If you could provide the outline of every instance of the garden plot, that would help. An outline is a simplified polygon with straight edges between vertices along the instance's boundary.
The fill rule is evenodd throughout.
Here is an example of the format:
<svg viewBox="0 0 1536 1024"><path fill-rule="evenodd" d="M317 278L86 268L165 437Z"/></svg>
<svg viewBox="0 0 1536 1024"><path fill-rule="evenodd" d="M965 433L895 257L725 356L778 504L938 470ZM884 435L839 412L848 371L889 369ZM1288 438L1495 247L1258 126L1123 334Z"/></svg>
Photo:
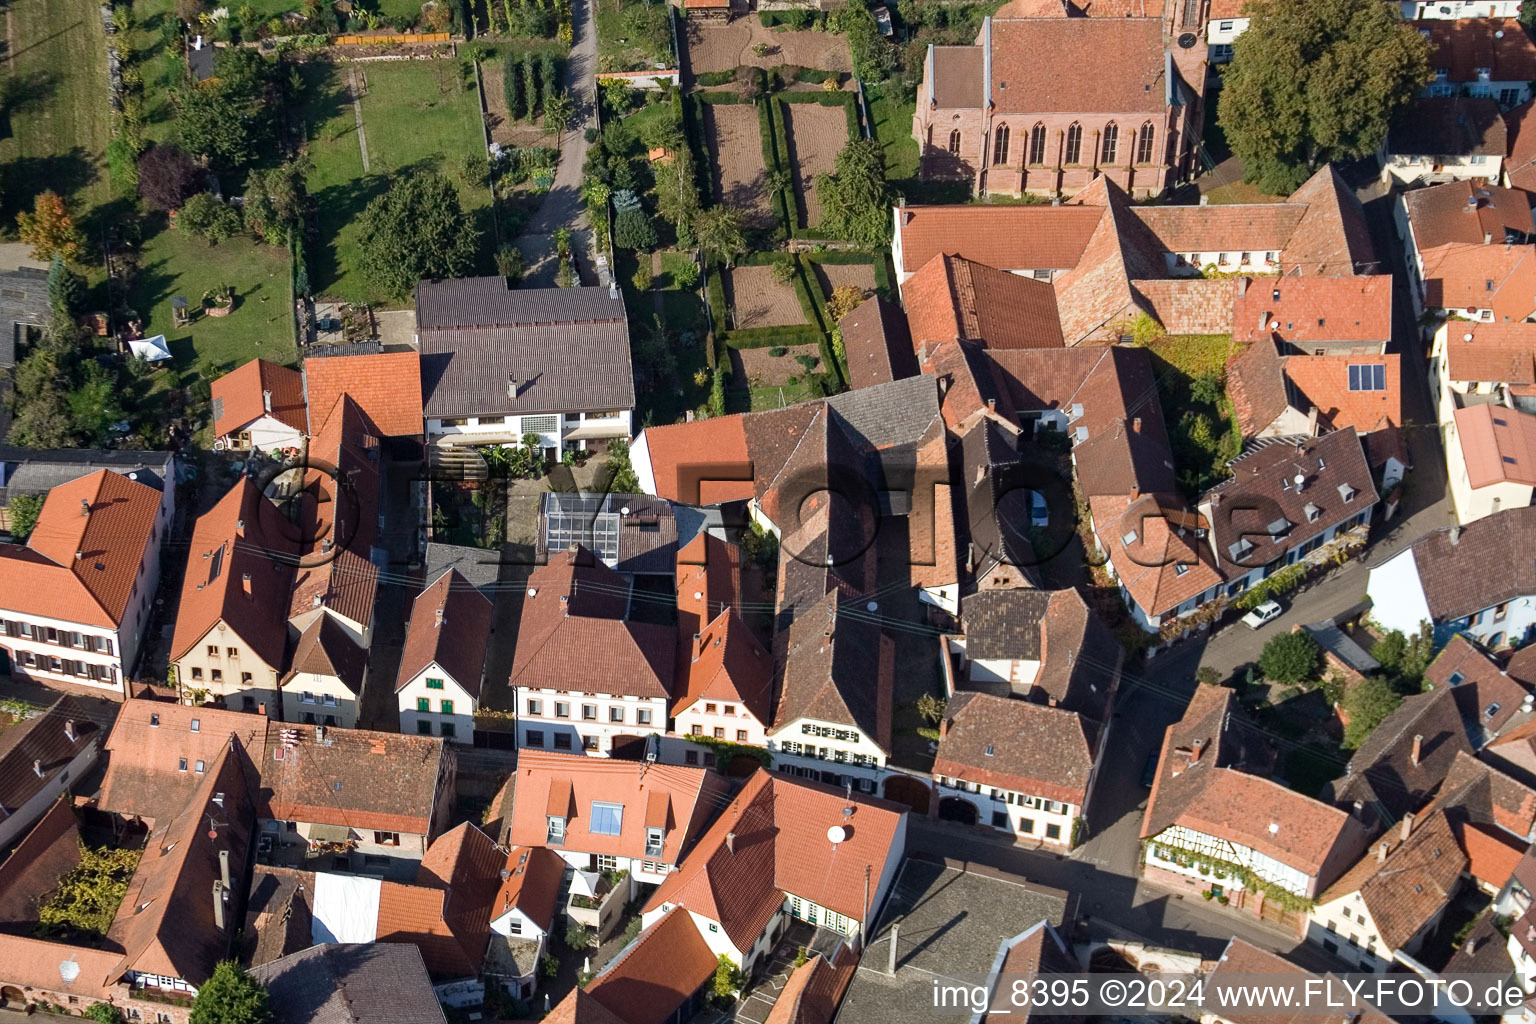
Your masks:
<svg viewBox="0 0 1536 1024"><path fill-rule="evenodd" d="M819 346L814 344L800 345L729 350L732 387L771 387L789 384L792 377L797 379L823 370ZM801 357L816 362L808 369L801 361Z"/></svg>
<svg viewBox="0 0 1536 1024"><path fill-rule="evenodd" d="M712 158L716 203L735 207L743 211L746 226L750 228L772 228L774 218L766 188L760 123L757 109L754 105L706 103L704 107L704 123Z"/></svg>
<svg viewBox="0 0 1536 1024"><path fill-rule="evenodd" d="M873 264L826 264L812 261L811 266L818 284L824 297L830 298L836 288L842 286L851 286L859 289L860 293L866 298L875 292L877 286Z"/></svg>
<svg viewBox="0 0 1536 1024"><path fill-rule="evenodd" d="M776 280L771 266L738 266L727 271L724 276L725 297L729 308L733 313L732 330L741 330L757 328L798 326L807 323L793 284Z"/></svg>
<svg viewBox="0 0 1536 1024"><path fill-rule="evenodd" d="M847 115L844 108L805 103L781 103L779 109L784 119L789 161L792 167L795 193L802 228L811 228L820 220L821 210L814 183L817 174L833 172L836 156L847 142Z"/></svg>
<svg viewBox="0 0 1536 1024"><path fill-rule="evenodd" d="M772 67L785 64L847 73L852 70L849 48L845 37L835 33L804 30L777 31L763 26L757 17L737 18L729 23L689 21L687 27L687 47L690 69L693 74L728 71L741 66ZM761 57L752 49L760 42L767 47Z"/></svg>

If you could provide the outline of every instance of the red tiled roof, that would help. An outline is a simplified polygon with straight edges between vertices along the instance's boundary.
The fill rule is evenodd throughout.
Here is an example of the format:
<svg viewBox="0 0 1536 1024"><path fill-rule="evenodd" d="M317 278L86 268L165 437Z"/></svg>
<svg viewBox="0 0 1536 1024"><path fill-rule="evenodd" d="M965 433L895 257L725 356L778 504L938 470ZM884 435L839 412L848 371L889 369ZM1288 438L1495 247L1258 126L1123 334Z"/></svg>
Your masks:
<svg viewBox="0 0 1536 1024"><path fill-rule="evenodd" d="M1233 330L1233 282L1218 278L1171 278L1132 281L1132 290L1140 296L1147 310L1169 334L1231 334Z"/></svg>
<svg viewBox="0 0 1536 1024"><path fill-rule="evenodd" d="M1500 889L1510 878L1526 851L1507 833L1500 834L1487 827L1468 822L1459 825L1456 834L1467 857L1467 873L1487 885Z"/></svg>
<svg viewBox="0 0 1536 1024"><path fill-rule="evenodd" d="M510 681L513 687L588 689L600 685L609 693L640 697L668 697L674 680L675 634L666 627L626 619L629 589L623 579L581 547L556 555L529 576ZM570 675L570 652L584 651L583 677L594 680L589 686Z"/></svg>
<svg viewBox="0 0 1536 1024"><path fill-rule="evenodd" d="M382 437L421 436L424 428L419 354L414 351L344 356L311 357L304 361L303 386L308 405L310 429L312 433L324 422L341 394L348 394L355 400L373 427Z"/></svg>
<svg viewBox="0 0 1536 1024"><path fill-rule="evenodd" d="M1460 382L1483 382L1530 385L1536 382L1536 323L1495 323L1483 324L1452 322L1446 325L1445 363L1448 379Z"/></svg>
<svg viewBox="0 0 1536 1024"><path fill-rule="evenodd" d="M306 429L303 379L298 371L261 359L254 359L210 383L214 412L214 434L222 437L239 431L267 414L302 434ZM266 406L270 393L270 413Z"/></svg>
<svg viewBox="0 0 1536 1024"><path fill-rule="evenodd" d="M548 815L563 811L568 818L564 850L678 862L723 800L726 790L720 775L706 770L674 765L652 764L524 749L520 752L515 784L519 796L514 803L508 842L517 845L546 845ZM646 855L644 818L650 795L659 792L667 797L670 815L661 855ZM625 807L619 836L588 832L593 801L621 804Z"/></svg>
<svg viewBox="0 0 1536 1024"><path fill-rule="evenodd" d="M767 726L771 709L773 659L752 634L746 624L734 610L725 610L699 632L697 641L691 645L691 656L684 690L674 703L671 712L675 716L702 699L739 704L762 725Z"/></svg>
<svg viewBox="0 0 1536 1024"><path fill-rule="evenodd" d="M1449 81L1455 83L1474 83L1479 81L1479 68L1489 68L1491 81L1528 81L1536 77L1536 45L1517 18L1490 18L1428 19L1413 21L1412 25L1428 38L1431 48L1430 67L1447 70Z"/></svg>
<svg viewBox="0 0 1536 1024"><path fill-rule="evenodd" d="M738 950L747 951L782 906L786 894L792 894L861 922L876 908L864 906L866 865L872 865L871 877L879 878L905 824L904 807L760 769L751 777L677 871L672 872L651 897L646 910L673 904L719 923ZM844 843L833 845L826 834L832 825L846 828Z"/></svg>
<svg viewBox="0 0 1536 1024"><path fill-rule="evenodd" d="M682 1004L715 975L718 961L689 915L683 912L672 912L664 915L640 936L637 941L603 971L587 988L590 997L628 1024L667 1024Z"/></svg>
<svg viewBox="0 0 1536 1024"><path fill-rule="evenodd" d="M1234 981L1254 975L1307 976L1308 972L1280 955L1260 949L1238 938L1232 938L1210 974L1213 983ZM1377 1024L1390 1024L1390 1019L1377 1014L1341 1012L1324 1015L1312 1010L1290 1012L1285 1010L1241 1012L1228 1009L1218 1018L1230 1024Z"/></svg>
<svg viewBox="0 0 1536 1024"><path fill-rule="evenodd" d="M1103 207L1068 204L1058 207L1034 205L1004 206L904 206L897 209L897 228L901 249L901 272L914 273L935 256L947 252L990 266L1010 271L1024 269L1067 269L1077 265L1103 213Z"/></svg>
<svg viewBox="0 0 1536 1024"><path fill-rule="evenodd" d="M149 542L155 530L162 496L159 491L109 470L101 470L51 488L27 545L0 545L0 566L4 566L5 587L0 589L0 607L69 622L106 627L120 626L129 602L140 586Z"/></svg>
<svg viewBox="0 0 1536 1024"><path fill-rule="evenodd" d="M1176 528L1164 515L1165 508L1183 513L1182 500L1170 495L1141 497L1108 495L1089 498L1096 533L1107 548L1109 560L1122 585L1146 614L1156 617L1174 610L1182 603L1224 582L1206 544ZM1135 538L1126 541L1134 530Z"/></svg>
<svg viewBox="0 0 1536 1024"><path fill-rule="evenodd" d="M243 476L219 502L194 523L170 653L172 662L185 657L217 625L223 625L230 639L237 638L269 667L281 671L287 637L287 612L292 575L291 560L298 553L292 526L247 478Z"/></svg>
<svg viewBox="0 0 1536 1024"><path fill-rule="evenodd" d="M828 1024L850 983L859 962L859 954L846 944L839 946L830 961L820 953L813 954L806 962L793 970L781 989L766 1019L764 1024Z"/></svg>
<svg viewBox="0 0 1536 1024"><path fill-rule="evenodd" d="M1503 166L1510 185L1527 192L1536 191L1536 120L1531 116L1536 109L1536 99L1532 99L1504 113L1508 142L1508 154Z"/></svg>
<svg viewBox="0 0 1536 1024"><path fill-rule="evenodd" d="M539 927L547 929L554 917L566 863L557 853L543 846L514 846L507 853L504 870L508 873L492 902L491 915L493 920L515 907Z"/></svg>
<svg viewBox="0 0 1536 1024"><path fill-rule="evenodd" d="M679 424L646 428L642 433L657 496L688 504L711 504L753 497L752 464L740 413Z"/></svg>
<svg viewBox="0 0 1536 1024"><path fill-rule="evenodd" d="M204 777L191 770L178 769L183 757L192 770L199 760L211 765L233 737L255 758L262 754L268 720L263 716L210 707L196 707L161 701L130 699L122 703L105 745L107 767L97 803L105 811L166 822L185 806Z"/></svg>
<svg viewBox="0 0 1536 1024"><path fill-rule="evenodd" d="M957 256L941 254L934 257L906 282L903 288L909 329L913 345L965 339L980 341L995 349L1059 348L1063 344L1055 293L1049 284L1002 271Z"/></svg>
<svg viewBox="0 0 1536 1024"><path fill-rule="evenodd" d="M368 660L368 652L336 618L324 614L315 618L300 634L287 669L279 683L285 687L302 674L335 678L355 695L360 695Z"/></svg>
<svg viewBox="0 0 1536 1024"><path fill-rule="evenodd" d="M1401 407L1402 398L1400 356L1395 353L1387 355L1352 355L1288 356L1284 362L1284 373L1301 408L1317 407L1319 425L1336 430L1351 427L1362 433L1399 426L1402 420ZM1384 365L1385 390L1374 391L1349 390L1350 366Z"/></svg>
<svg viewBox="0 0 1536 1024"><path fill-rule="evenodd" d="M499 847L474 825L466 822L432 842L420 864L414 886L384 881L379 896L376 942L401 942L418 945L429 973L439 978L460 978L478 973L484 959L496 893L502 884L499 873L507 861Z"/></svg>
<svg viewBox="0 0 1536 1024"><path fill-rule="evenodd" d="M1480 244L1452 243L1421 251L1424 262L1425 304L1432 308L1455 310L1491 309L1497 323L1519 322L1536 313L1536 248L1530 245Z"/></svg>
<svg viewBox="0 0 1536 1024"><path fill-rule="evenodd" d="M1380 269L1376 264L1362 205L1352 189L1345 182L1330 163L1323 167L1286 199L1286 206L1303 205L1306 211L1281 250L1280 260L1287 273L1307 275L1346 275Z"/></svg>
<svg viewBox="0 0 1536 1024"><path fill-rule="evenodd" d="M484 595L455 570L449 570L420 593L413 602L410 623L402 653L396 685L396 693L416 676L434 663L476 699L479 695L492 618L492 604Z"/></svg>
<svg viewBox="0 0 1536 1024"><path fill-rule="evenodd" d="M994 19L991 28L991 98L998 116L1020 113L1032 116L1041 111L1107 114L1162 114L1165 110L1167 83L1161 19L1156 17L1055 18L1034 20ZM1081 74L1085 67L1094 67L1094 74Z"/></svg>
<svg viewBox="0 0 1536 1024"><path fill-rule="evenodd" d="M1392 277L1388 274L1339 277L1301 277L1255 278L1246 286L1237 288L1232 313L1234 340L1246 342L1270 336L1303 348L1315 343L1357 341L1386 343L1392 334Z"/></svg>
<svg viewBox="0 0 1536 1024"><path fill-rule="evenodd" d="M1455 409L1454 415L1469 484L1473 489L1508 482L1536 487L1536 415L1507 407L1484 404Z"/></svg>
<svg viewBox="0 0 1536 1024"><path fill-rule="evenodd" d="M1353 867L1319 897L1319 903L1329 902L1357 892L1371 917L1371 921L1389 951L1405 947L1447 905L1468 862L1445 813L1436 812L1417 822L1405 817L1411 831L1405 840L1399 828L1383 836ZM1386 847L1385 859L1381 855L1382 846Z"/></svg>
<svg viewBox="0 0 1536 1024"><path fill-rule="evenodd" d="M1528 234L1534 231L1529 198L1525 192L1466 180L1459 180L1404 193L1403 201L1413 236L1413 243L1421 254L1430 249L1453 243L1476 245L1504 242L1506 229ZM1518 29L1521 36L1525 36L1524 29Z"/></svg>
<svg viewBox="0 0 1536 1024"><path fill-rule="evenodd" d="M1255 260L1264 252L1281 250L1305 214L1305 208L1294 204L1274 203L1270 204L1224 204L1209 206L1146 206L1137 208L1136 215L1162 243L1168 252L1209 254L1215 252L1248 250Z"/></svg>
<svg viewBox="0 0 1536 1024"><path fill-rule="evenodd" d="M680 682L689 670L691 661L692 636L727 609L739 608L740 597L738 589L742 551L735 545L702 531L692 541L679 547L676 560L675 584L678 613L679 650L678 673Z"/></svg>

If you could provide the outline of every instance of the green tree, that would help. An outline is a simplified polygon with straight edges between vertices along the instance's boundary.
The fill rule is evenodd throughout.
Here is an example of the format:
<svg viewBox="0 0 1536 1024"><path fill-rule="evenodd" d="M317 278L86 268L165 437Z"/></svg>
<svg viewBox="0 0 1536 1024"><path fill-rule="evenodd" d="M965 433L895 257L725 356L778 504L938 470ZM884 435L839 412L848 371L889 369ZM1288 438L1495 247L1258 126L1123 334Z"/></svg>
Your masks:
<svg viewBox="0 0 1536 1024"><path fill-rule="evenodd" d="M518 57L514 54L509 54L503 60L503 91L509 117L514 120L520 120L524 115L524 85Z"/></svg>
<svg viewBox="0 0 1536 1024"><path fill-rule="evenodd" d="M173 144L152 146L138 160L138 194L150 208L162 211L177 210L185 199L199 190L206 173L179 147Z"/></svg>
<svg viewBox="0 0 1536 1024"><path fill-rule="evenodd" d="M1277 635L1268 641L1261 652L1258 664L1260 669L1268 680L1283 684L1297 684L1310 680L1316 672L1319 655L1319 645L1309 633L1300 630Z"/></svg>
<svg viewBox="0 0 1536 1024"><path fill-rule="evenodd" d="M79 339L80 329L77 318L84 305L86 284L83 277L68 268L61 258L55 257L49 270L49 291L51 318L47 333L48 342L61 351L72 350Z"/></svg>
<svg viewBox="0 0 1536 1024"><path fill-rule="evenodd" d="M593 935L591 929L583 925L571 924L567 929L564 936L565 943L570 949L578 951L584 950L590 947Z"/></svg>
<svg viewBox="0 0 1536 1024"><path fill-rule="evenodd" d="M555 134L557 149L564 131L569 130L574 114L574 102L567 92L554 92L546 94L543 125L546 132Z"/></svg>
<svg viewBox="0 0 1536 1024"><path fill-rule="evenodd" d="M50 347L38 346L12 370L13 388L7 399L13 413L11 436L12 442L30 448L75 447L74 427L64 400L64 394L60 386L64 381L57 352Z"/></svg>
<svg viewBox="0 0 1536 1024"><path fill-rule="evenodd" d="M44 496L33 494L18 494L11 499L8 510L12 540L18 543L23 542L30 536L40 515L44 502Z"/></svg>
<svg viewBox="0 0 1536 1024"><path fill-rule="evenodd" d="M311 207L304 179L307 167L300 162L291 161L274 168L252 171L247 180L242 211L246 228L267 243L277 246L287 246L297 237L302 237L304 223Z"/></svg>
<svg viewBox="0 0 1536 1024"><path fill-rule="evenodd" d="M242 167L269 151L275 135L275 111L281 107L272 80L270 64L254 49L232 47L218 51L215 63L216 81L184 88L178 96L175 125L182 144L189 152L206 157L222 170L233 170Z"/></svg>
<svg viewBox="0 0 1536 1024"><path fill-rule="evenodd" d="M81 933L101 936L105 935L127 891L127 884L140 859L140 851L107 847L91 847L80 843L80 862L60 879L56 888L38 910L38 934L65 936Z"/></svg>
<svg viewBox="0 0 1536 1024"><path fill-rule="evenodd" d="M515 245L507 244L498 248L496 255L497 272L502 276L509 278L514 284L520 280L525 271L525 261L522 253Z"/></svg>
<svg viewBox="0 0 1536 1024"><path fill-rule="evenodd" d="M1247 180L1269 193L1286 194L1296 189L1322 164L1362 157L1379 149L1392 119L1430 78L1429 42L1380 0L1252 0L1245 12L1251 17L1250 26L1234 43L1234 58L1224 74L1218 119L1233 152L1243 160Z"/></svg>
<svg viewBox="0 0 1536 1024"><path fill-rule="evenodd" d="M836 237L846 239L868 249L883 249L889 241L891 194L885 179L885 160L882 144L876 139L857 139L848 143L838 155L835 162L835 173L817 175L815 185L822 209L818 228Z"/></svg>
<svg viewBox="0 0 1536 1024"><path fill-rule="evenodd" d="M536 108L538 104L538 94L534 58L531 53L524 53L522 60L522 76L524 85L525 101L527 115L531 120L535 115Z"/></svg>
<svg viewBox="0 0 1536 1024"><path fill-rule="evenodd" d="M115 374L95 360L84 361L80 384L68 393L66 402L76 433L84 437L88 443L102 444L107 440L113 424L127 417L119 401L120 396Z"/></svg>
<svg viewBox="0 0 1536 1024"><path fill-rule="evenodd" d="M916 709L923 720L935 726L944 716L947 709L947 701L930 693L923 693L916 702Z"/></svg>
<svg viewBox="0 0 1536 1024"><path fill-rule="evenodd" d="M729 1000L740 987L742 979L739 968L723 954L718 957L718 962L713 981L713 991L718 1000Z"/></svg>
<svg viewBox="0 0 1536 1024"><path fill-rule="evenodd" d="M628 442L622 439L614 439L607 444L605 466L609 480L607 490L612 493L623 494L639 493L640 487L639 482L631 463Z"/></svg>
<svg viewBox="0 0 1536 1024"><path fill-rule="evenodd" d="M207 241L211 246L241 233L244 226L240 211L211 193L202 192L187 199L178 214L176 222L177 227Z"/></svg>
<svg viewBox="0 0 1536 1024"><path fill-rule="evenodd" d="M30 246L30 253L34 259L51 261L57 257L72 262L79 256L84 243L81 233L74 223L65 200L52 190L45 190L34 198L32 211L17 213L17 227L20 240Z"/></svg>
<svg viewBox="0 0 1536 1024"><path fill-rule="evenodd" d="M1346 749L1357 749L1377 726L1400 705L1402 698L1385 678L1374 675L1347 689L1341 703L1348 721L1345 731L1343 744Z"/></svg>
<svg viewBox="0 0 1536 1024"><path fill-rule="evenodd" d="M657 237L648 217L641 208L633 208L619 211L615 218L614 227L614 243L620 247L637 250L650 249L656 245Z"/></svg>
<svg viewBox="0 0 1536 1024"><path fill-rule="evenodd" d="M655 191L658 214L673 226L679 246L687 247L695 243L694 224L699 212L700 205L691 154L685 144L671 151L673 155L671 162L656 167L655 180Z"/></svg>
<svg viewBox="0 0 1536 1024"><path fill-rule="evenodd" d="M1523 0L1519 9L1518 19L1527 30L1536 30L1536 0Z"/></svg>
<svg viewBox="0 0 1536 1024"><path fill-rule="evenodd" d="M397 180L385 194L371 201L362 216L360 269L373 284L391 297L405 298L422 279L444 279L464 276L473 266L479 247L479 234L469 216L462 210L455 186L440 173L413 174Z"/></svg>
<svg viewBox="0 0 1536 1024"><path fill-rule="evenodd" d="M190 1016L190 1024L267 1024L273 1019L266 990L234 961L220 962L209 980L200 987L194 1000Z"/></svg>
<svg viewBox="0 0 1536 1024"><path fill-rule="evenodd" d="M884 38L871 11L860 2L849 3L842 11L841 28L848 39L855 75L867 83L878 83L891 75L896 69L898 55L894 46Z"/></svg>
<svg viewBox="0 0 1536 1024"><path fill-rule="evenodd" d="M697 212L693 224L695 243L706 262L717 262L729 266L734 264L735 259L748 251L742 226L744 217L738 208L726 206L717 206Z"/></svg>
<svg viewBox="0 0 1536 1024"><path fill-rule="evenodd" d="M112 1004L105 1002L95 1002L83 1012L83 1016L100 1024L126 1024L122 1011Z"/></svg>

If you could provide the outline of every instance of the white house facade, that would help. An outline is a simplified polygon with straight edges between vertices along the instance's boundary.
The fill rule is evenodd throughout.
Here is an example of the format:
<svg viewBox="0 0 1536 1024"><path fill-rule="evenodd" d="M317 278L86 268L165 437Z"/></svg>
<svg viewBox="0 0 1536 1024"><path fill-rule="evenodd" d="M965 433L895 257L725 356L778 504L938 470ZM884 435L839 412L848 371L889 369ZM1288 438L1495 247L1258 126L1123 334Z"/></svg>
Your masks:
<svg viewBox="0 0 1536 1024"><path fill-rule="evenodd" d="M473 744L474 717L478 707L477 698L462 686L437 663L433 662L408 680L397 691L401 733L438 736L450 741L465 744Z"/></svg>
<svg viewBox="0 0 1536 1024"><path fill-rule="evenodd" d="M667 700L666 696L642 697L577 690L517 687L515 691L518 711L518 747L563 752L583 751L591 755L608 756L613 752L615 739L626 741L653 736L660 737L667 732Z"/></svg>

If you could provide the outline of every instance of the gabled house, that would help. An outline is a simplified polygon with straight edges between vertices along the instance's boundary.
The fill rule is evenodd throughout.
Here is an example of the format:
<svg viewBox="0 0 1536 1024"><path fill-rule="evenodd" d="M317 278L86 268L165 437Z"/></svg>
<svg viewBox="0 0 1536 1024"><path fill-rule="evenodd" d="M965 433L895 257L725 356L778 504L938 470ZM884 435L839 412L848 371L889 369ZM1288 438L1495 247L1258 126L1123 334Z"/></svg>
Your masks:
<svg viewBox="0 0 1536 1024"><path fill-rule="evenodd" d="M727 609L692 637L689 662L678 671L684 685L671 708L674 732L683 737L694 736L764 747L772 708L773 660L736 611Z"/></svg>
<svg viewBox="0 0 1536 1024"><path fill-rule="evenodd" d="M515 784L518 795L506 837L507 846L546 846L580 871L629 872L631 897L636 883L658 884L676 867L701 834L727 790L721 775L698 768L526 750L520 752Z"/></svg>
<svg viewBox="0 0 1536 1024"><path fill-rule="evenodd" d="M184 699L200 703L208 701L252 712L264 709L270 717L280 717L280 686L288 641L287 609L299 547L290 525L247 477L242 479L194 524L169 655Z"/></svg>
<svg viewBox="0 0 1536 1024"><path fill-rule="evenodd" d="M1238 424L1246 440L1307 436L1351 426L1363 436L1382 431L1394 436L1402 421L1402 367L1398 354L1283 354L1283 347L1270 338L1258 337L1227 363L1227 386ZM1391 477L1394 482L1402 477L1402 459Z"/></svg>
<svg viewBox="0 0 1536 1024"><path fill-rule="evenodd" d="M856 942L883 903L902 860L906 837L906 807L761 770L751 777L679 868L652 894L641 915L648 927L672 912L685 913L714 956L724 956L748 975L793 920L804 921Z"/></svg>
<svg viewBox="0 0 1536 1024"><path fill-rule="evenodd" d="M549 937L554 924L567 864L557 853L543 846L518 846L508 851L502 881L491 907L490 935L485 974L498 980L509 994L524 999L530 998L536 988L540 963L549 948Z"/></svg>
<svg viewBox="0 0 1536 1024"><path fill-rule="evenodd" d="M216 441L222 447L233 450L258 450L265 452L298 451L303 448L308 431L303 380L301 372L261 359L254 359L211 382L213 429Z"/></svg>
<svg viewBox="0 0 1536 1024"><path fill-rule="evenodd" d="M1526 193L1471 181L1457 181L1402 193L1395 211L1397 231L1411 254L1407 266L1416 315L1431 311L1457 311L1472 319L1484 321L1524 320L1533 313L1532 289L1526 286L1533 272L1526 263L1531 254L1526 244L1536 231Z"/></svg>
<svg viewBox="0 0 1536 1024"><path fill-rule="evenodd" d="M518 744L521 749L575 750L606 756L632 748L666 732L676 650L676 636L669 628L630 618L630 585L583 546L573 545L530 574L510 678L518 711ZM569 656L574 649L586 652L579 666Z"/></svg>
<svg viewBox="0 0 1536 1024"><path fill-rule="evenodd" d="M1491 651L1525 644L1536 618L1536 554L1536 508L1504 509L1465 527L1456 526L1431 530L1406 548L1371 569L1366 591L1373 602L1372 616L1385 627L1413 634L1425 623L1433 628L1438 646L1458 632L1465 632Z"/></svg>
<svg viewBox="0 0 1536 1024"><path fill-rule="evenodd" d="M1233 46L1235 39L1247 29L1251 19L1244 14L1246 0L1212 0L1208 11L1206 36L1209 62L1214 65L1231 62L1233 56Z"/></svg>
<svg viewBox="0 0 1536 1024"><path fill-rule="evenodd" d="M1516 17L1466 17L1451 19L1433 17L1412 23L1429 42L1434 79L1422 89L1421 96L1445 97L1464 92L1471 96L1496 100L1501 108L1507 110L1531 98L1530 83L1536 76L1536 45Z"/></svg>
<svg viewBox="0 0 1536 1024"><path fill-rule="evenodd" d="M384 438L420 439L423 429L421 376L421 357L415 350L349 355L329 355L325 346L311 348L303 363L303 385L310 432L318 432L342 394L347 395L358 405L371 433Z"/></svg>
<svg viewBox="0 0 1536 1024"><path fill-rule="evenodd" d="M1238 278L1233 301L1233 341L1250 344L1266 341L1273 343L1282 355L1383 355L1392 336L1392 277L1388 274L1363 274L1343 277Z"/></svg>
<svg viewBox="0 0 1536 1024"><path fill-rule="evenodd" d="M0 528L10 531L9 507L12 501L22 495L44 497L55 487L73 482L104 469L160 491L160 518L167 524L175 511L176 457L175 453L124 449L35 449L0 444Z"/></svg>
<svg viewBox="0 0 1536 1024"><path fill-rule="evenodd" d="M907 306L907 332L915 348L947 341L972 340L994 349L1059 348L1064 345L1056 295L1049 283L1009 273L954 255L937 254L905 283L903 292Z"/></svg>
<svg viewBox="0 0 1536 1024"><path fill-rule="evenodd" d="M89 717L91 709L81 699L62 695L40 714L13 724L0 733L0 849L12 849L25 831L29 830L66 790L83 778L95 764L102 746L103 732Z"/></svg>
<svg viewBox="0 0 1536 1024"><path fill-rule="evenodd" d="M1432 343L1430 369L1438 399L1437 414L1444 441L1451 494L1458 521L1464 526L1502 509L1529 506L1536 484L1536 471L1530 446L1536 439L1536 324L1517 323L1470 324L1450 320L1439 328Z"/></svg>
<svg viewBox="0 0 1536 1024"><path fill-rule="evenodd" d="M485 657L491 626L492 602L452 569L429 584L414 600L395 687L402 732L438 736L461 743L473 743L474 721L483 682Z"/></svg>
<svg viewBox="0 0 1536 1024"><path fill-rule="evenodd" d="M679 911L659 916L637 938L604 967L587 986L574 988L544 1019L551 1024L681 1024L705 1008L713 997L712 983L719 962L686 913Z"/></svg>
<svg viewBox="0 0 1536 1024"><path fill-rule="evenodd" d="M901 307L878 295L872 295L838 322L849 370L851 388L872 386L916 375L918 371L906 317Z"/></svg>
<svg viewBox="0 0 1536 1024"><path fill-rule="evenodd" d="M1238 980L1264 974L1289 987L1295 986L1300 990L1325 983L1324 977L1314 974L1281 955L1257 947L1241 939L1233 937L1207 975L1211 984L1242 983ZM1269 1007L1252 1009L1242 1006L1234 999L1222 1006L1199 1014L1199 1024L1330 1024L1389 1024L1394 1019L1368 1008L1363 1013L1348 1005L1332 1012L1284 1010Z"/></svg>
<svg viewBox="0 0 1536 1024"><path fill-rule="evenodd" d="M940 739L932 771L941 802L953 810L970 804L976 821L1024 840L1070 849L1076 843L1079 819L1084 818L1101 752L1102 726L1071 711L983 693L963 692L951 697L940 725Z"/></svg>
<svg viewBox="0 0 1536 1024"><path fill-rule="evenodd" d="M75 683L115 695L124 693L129 675L134 669L159 578L160 552L171 521L163 490L175 487L172 481L139 480L104 468L50 488L27 544L0 544L0 650L0 659L19 679Z"/></svg>
<svg viewBox="0 0 1536 1024"><path fill-rule="evenodd" d="M1144 878L1178 890L1210 889L1252 914L1300 927L1304 902L1314 899L1357 858L1369 837L1363 825L1351 815L1289 789L1269 777L1273 754L1236 710L1233 690L1200 684L1183 718L1167 728L1141 832L1145 847Z"/></svg>
<svg viewBox="0 0 1536 1024"><path fill-rule="evenodd" d="M1522 710L1532 690L1507 667L1501 667L1499 662L1464 636L1458 635L1448 643L1425 671L1426 684L1450 689L1454 693L1462 720L1473 748L1481 753Z"/></svg>
<svg viewBox="0 0 1536 1024"><path fill-rule="evenodd" d="M1438 184L1457 179L1477 179L1501 184L1504 160L1509 148L1508 134L1499 103L1494 98L1463 95L1419 97L1408 105L1392 123L1382 149L1382 180L1389 184Z"/></svg>
<svg viewBox="0 0 1536 1024"><path fill-rule="evenodd" d="M423 411L428 445L516 444L527 434L537 434L546 456L557 458L562 450L598 449L609 439L629 438L635 395L626 313L619 293L596 287L516 289L503 276L420 282L416 292L417 341L419 345Z"/></svg>
<svg viewBox="0 0 1536 1024"><path fill-rule="evenodd" d="M321 1024L341 1018L355 1024L447 1024L419 948L405 943L323 943L254 967L250 976L266 990L274 1020L282 1024Z"/></svg>
<svg viewBox="0 0 1536 1024"><path fill-rule="evenodd" d="M360 699L368 668L368 651L356 644L345 628L332 616L319 616L299 636L279 685L281 692L281 719L290 722L352 728L357 725Z"/></svg>

